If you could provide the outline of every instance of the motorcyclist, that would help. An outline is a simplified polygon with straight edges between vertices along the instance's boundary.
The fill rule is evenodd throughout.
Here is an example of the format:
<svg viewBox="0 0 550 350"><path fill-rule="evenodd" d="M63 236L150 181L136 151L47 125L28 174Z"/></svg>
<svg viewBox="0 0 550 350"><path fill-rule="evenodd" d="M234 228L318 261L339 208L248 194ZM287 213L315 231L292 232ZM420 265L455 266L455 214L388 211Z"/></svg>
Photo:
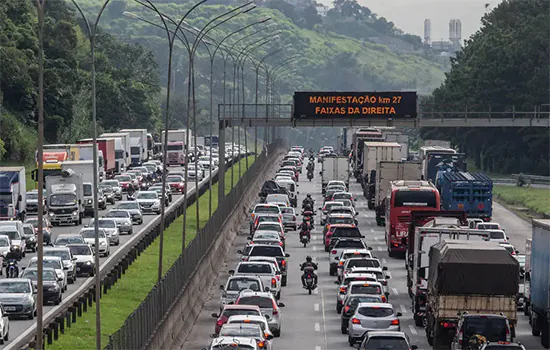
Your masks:
<svg viewBox="0 0 550 350"><path fill-rule="evenodd" d="M127 190L127 195L128 197L132 197L134 195L135 191L134 185L131 183L130 183Z"/></svg>
<svg viewBox="0 0 550 350"><path fill-rule="evenodd" d="M306 168L309 174L310 170L312 172L314 169L314 163L312 162L308 162L308 163L306 167Z"/></svg>
<svg viewBox="0 0 550 350"><path fill-rule="evenodd" d="M305 282L306 278L306 272L304 270L308 267L312 267L314 271L318 269L318 265L312 261L312 257L311 256L307 256L306 258L306 262L301 265L301 271L304 271L304 272L301 277L303 287L307 287ZM317 286L318 278L315 272L311 272L313 276L314 280L314 286Z"/></svg>
<svg viewBox="0 0 550 350"><path fill-rule="evenodd" d="M311 231L313 228L313 226L309 219L304 219L304 220L298 227L299 231L300 229L299 235L300 239L304 233L306 233L309 241L310 239L311 241Z"/></svg>
<svg viewBox="0 0 550 350"><path fill-rule="evenodd" d="M312 207L309 210L313 211L314 200L313 199L309 193L305 196L307 197L303 200L302 207L304 210L305 211L306 209L306 207L308 204Z"/></svg>
<svg viewBox="0 0 550 350"><path fill-rule="evenodd" d="M6 276L9 276L9 264L7 264L11 261L15 261L17 263L20 259L21 258L20 253L16 252L15 248L13 246L6 254L4 257L4 260L6 268ZM18 276L18 269L16 264L15 266L16 271L16 276Z"/></svg>

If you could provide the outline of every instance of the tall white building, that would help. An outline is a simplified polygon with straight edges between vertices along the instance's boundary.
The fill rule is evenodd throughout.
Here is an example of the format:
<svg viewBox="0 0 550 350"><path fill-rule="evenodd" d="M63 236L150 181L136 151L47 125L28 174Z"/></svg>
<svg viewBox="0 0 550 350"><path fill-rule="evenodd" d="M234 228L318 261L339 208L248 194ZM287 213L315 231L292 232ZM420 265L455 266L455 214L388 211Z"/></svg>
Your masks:
<svg viewBox="0 0 550 350"><path fill-rule="evenodd" d="M425 19L424 24L424 44L429 45L430 45L431 41L431 20L429 19Z"/></svg>

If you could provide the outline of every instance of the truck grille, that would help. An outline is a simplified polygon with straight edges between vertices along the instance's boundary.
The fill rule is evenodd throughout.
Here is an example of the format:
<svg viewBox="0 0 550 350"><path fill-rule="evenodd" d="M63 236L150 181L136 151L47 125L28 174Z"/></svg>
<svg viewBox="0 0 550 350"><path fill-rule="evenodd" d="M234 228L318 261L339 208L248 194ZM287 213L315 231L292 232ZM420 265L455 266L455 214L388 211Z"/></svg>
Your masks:
<svg viewBox="0 0 550 350"><path fill-rule="evenodd" d="M76 209L72 208L66 208L64 209L53 209L54 214L69 214L71 213Z"/></svg>

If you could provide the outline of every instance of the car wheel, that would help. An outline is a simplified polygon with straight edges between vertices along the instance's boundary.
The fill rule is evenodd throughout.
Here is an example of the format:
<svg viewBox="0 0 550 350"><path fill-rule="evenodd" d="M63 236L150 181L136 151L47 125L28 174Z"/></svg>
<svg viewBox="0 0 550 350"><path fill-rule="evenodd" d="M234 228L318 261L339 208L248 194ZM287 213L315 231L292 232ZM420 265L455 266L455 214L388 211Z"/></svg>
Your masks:
<svg viewBox="0 0 550 350"><path fill-rule="evenodd" d="M131 231L128 231L128 235L132 235L133 234L133 230L129 230Z"/></svg>
<svg viewBox="0 0 550 350"><path fill-rule="evenodd" d="M26 255L25 249L24 251L23 249L22 256L23 257L27 256Z"/></svg>
<svg viewBox="0 0 550 350"><path fill-rule="evenodd" d="M342 310L342 306L339 302L336 306L336 310L338 314L340 314Z"/></svg>
<svg viewBox="0 0 550 350"><path fill-rule="evenodd" d="M75 278L73 277L70 279L68 279L68 283L71 284L73 284L75 282Z"/></svg>
<svg viewBox="0 0 550 350"><path fill-rule="evenodd" d="M287 284L287 276L285 275L283 275L281 281L282 286L286 286Z"/></svg>
<svg viewBox="0 0 550 350"><path fill-rule="evenodd" d="M5 340L3 341L8 341L9 339L9 324L8 327L6 334L3 339Z"/></svg>
<svg viewBox="0 0 550 350"><path fill-rule="evenodd" d="M67 291L68 287L67 284L65 284L64 289L64 291Z"/></svg>
<svg viewBox="0 0 550 350"><path fill-rule="evenodd" d="M276 295L276 299L279 300L280 300L281 294L280 290Z"/></svg>
<svg viewBox="0 0 550 350"><path fill-rule="evenodd" d="M119 246L120 242L118 240L115 244L115 246Z"/></svg>
<svg viewBox="0 0 550 350"><path fill-rule="evenodd" d="M89 274L90 277L94 277L95 273L95 272L93 269Z"/></svg>
<svg viewBox="0 0 550 350"><path fill-rule="evenodd" d="M273 331L274 338L275 337L280 337L281 331L279 330L275 330L277 331Z"/></svg>
<svg viewBox="0 0 550 350"><path fill-rule="evenodd" d="M62 297L61 295L54 301L54 305L59 305L61 301Z"/></svg>
<svg viewBox="0 0 550 350"><path fill-rule="evenodd" d="M343 334L347 334L347 325L343 319L341 322L341 333Z"/></svg>
<svg viewBox="0 0 550 350"><path fill-rule="evenodd" d="M33 320L35 315L35 312L32 312L28 315L27 316L29 320Z"/></svg>

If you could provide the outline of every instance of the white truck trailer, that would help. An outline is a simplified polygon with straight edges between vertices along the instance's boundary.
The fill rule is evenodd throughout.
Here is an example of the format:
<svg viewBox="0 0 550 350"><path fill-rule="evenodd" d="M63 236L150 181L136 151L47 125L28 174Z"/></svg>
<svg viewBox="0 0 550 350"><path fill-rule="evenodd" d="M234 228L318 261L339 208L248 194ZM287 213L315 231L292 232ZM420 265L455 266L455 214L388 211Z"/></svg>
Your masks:
<svg viewBox="0 0 550 350"><path fill-rule="evenodd" d="M149 156L148 149L148 134L147 129L123 129L118 132L125 133L130 133L130 145L131 165L137 166L148 160Z"/></svg>
<svg viewBox="0 0 550 350"><path fill-rule="evenodd" d="M337 180L345 182L347 188L349 188L350 168L350 163L348 157L324 157L322 164L321 178L322 176L322 190L324 194L325 188L329 181Z"/></svg>
<svg viewBox="0 0 550 350"><path fill-rule="evenodd" d="M99 136L102 138L115 138L115 159L117 166L117 173L123 173L131 164L130 149L131 145L130 134L121 132L119 133L104 133Z"/></svg>

